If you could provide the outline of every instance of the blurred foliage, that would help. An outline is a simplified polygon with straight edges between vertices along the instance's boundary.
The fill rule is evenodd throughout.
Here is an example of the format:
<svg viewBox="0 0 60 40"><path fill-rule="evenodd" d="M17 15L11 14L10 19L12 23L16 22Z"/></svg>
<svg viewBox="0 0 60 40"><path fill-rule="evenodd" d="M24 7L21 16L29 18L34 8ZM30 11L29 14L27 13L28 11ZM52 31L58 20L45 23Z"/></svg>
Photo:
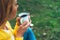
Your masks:
<svg viewBox="0 0 60 40"><path fill-rule="evenodd" d="M33 30L36 36L37 40L60 40L60 0L18 0L19 8L18 7L18 12L16 13L25 12L30 12L31 14L32 23L34 23L34 25ZM16 25L15 24L15 19L11 21L12 26ZM12 21L13 21L13 22L12 23Z"/></svg>

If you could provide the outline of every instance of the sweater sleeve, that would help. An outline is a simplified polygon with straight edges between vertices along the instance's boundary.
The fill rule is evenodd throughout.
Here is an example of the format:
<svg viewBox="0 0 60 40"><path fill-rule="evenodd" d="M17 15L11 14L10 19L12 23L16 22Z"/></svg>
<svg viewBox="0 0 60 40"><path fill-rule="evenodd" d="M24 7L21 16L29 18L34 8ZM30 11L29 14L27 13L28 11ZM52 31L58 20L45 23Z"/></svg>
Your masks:
<svg viewBox="0 0 60 40"><path fill-rule="evenodd" d="M17 22L13 31L14 35L18 34L17 33L16 31L18 28ZM23 40L23 37L17 38L17 36L15 40Z"/></svg>
<svg viewBox="0 0 60 40"><path fill-rule="evenodd" d="M15 40L23 40L23 37L18 38L16 37L15 36L17 32L16 31L18 27L17 22L14 29L12 29L10 24L8 20L6 24L7 25L9 30L14 34Z"/></svg>
<svg viewBox="0 0 60 40"><path fill-rule="evenodd" d="M19 38L14 39L16 40L23 40L23 37Z"/></svg>

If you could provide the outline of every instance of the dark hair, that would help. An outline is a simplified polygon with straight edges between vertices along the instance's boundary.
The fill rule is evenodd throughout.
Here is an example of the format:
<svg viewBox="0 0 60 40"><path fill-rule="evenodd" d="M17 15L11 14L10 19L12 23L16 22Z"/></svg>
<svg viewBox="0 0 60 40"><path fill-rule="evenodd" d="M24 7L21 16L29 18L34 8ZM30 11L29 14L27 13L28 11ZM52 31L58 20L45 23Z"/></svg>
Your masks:
<svg viewBox="0 0 60 40"><path fill-rule="evenodd" d="M9 13L10 13L12 9L11 9L13 5L12 5L14 1L15 0L0 0L0 26L2 26L8 19Z"/></svg>

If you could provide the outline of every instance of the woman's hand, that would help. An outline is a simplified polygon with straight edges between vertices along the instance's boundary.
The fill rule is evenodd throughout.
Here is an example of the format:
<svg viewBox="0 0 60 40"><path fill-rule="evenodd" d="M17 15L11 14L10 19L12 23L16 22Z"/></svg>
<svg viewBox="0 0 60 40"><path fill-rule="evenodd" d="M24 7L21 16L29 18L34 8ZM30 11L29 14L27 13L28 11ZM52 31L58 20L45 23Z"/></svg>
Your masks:
<svg viewBox="0 0 60 40"><path fill-rule="evenodd" d="M16 31L17 31L16 37L22 37L24 33L27 29L29 26L31 22L30 22L25 21L22 25L20 22L20 17L17 17L16 21L17 19L17 23L18 27Z"/></svg>

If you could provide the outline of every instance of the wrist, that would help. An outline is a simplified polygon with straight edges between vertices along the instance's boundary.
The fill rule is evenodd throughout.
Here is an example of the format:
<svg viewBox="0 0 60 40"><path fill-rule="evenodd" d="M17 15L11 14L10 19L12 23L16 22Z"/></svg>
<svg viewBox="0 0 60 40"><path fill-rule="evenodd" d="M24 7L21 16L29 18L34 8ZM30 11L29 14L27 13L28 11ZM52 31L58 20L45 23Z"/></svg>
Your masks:
<svg viewBox="0 0 60 40"><path fill-rule="evenodd" d="M24 37L21 35L16 35L17 38Z"/></svg>

